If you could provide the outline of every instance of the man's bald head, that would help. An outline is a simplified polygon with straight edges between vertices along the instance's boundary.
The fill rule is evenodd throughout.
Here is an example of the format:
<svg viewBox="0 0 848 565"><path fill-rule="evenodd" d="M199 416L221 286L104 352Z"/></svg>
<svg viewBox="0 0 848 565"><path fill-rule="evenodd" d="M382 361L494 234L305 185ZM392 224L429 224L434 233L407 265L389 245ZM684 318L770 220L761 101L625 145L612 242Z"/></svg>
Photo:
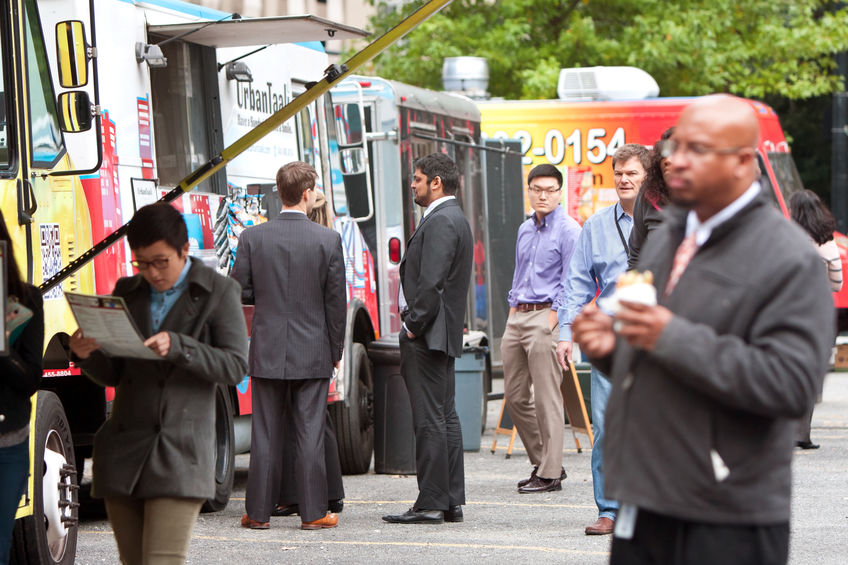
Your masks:
<svg viewBox="0 0 848 565"><path fill-rule="evenodd" d="M753 108L749 101L727 94L715 94L699 98L684 109L679 120L687 119L697 121L700 127L706 128L714 135L720 146L741 146L756 147L759 136L759 124Z"/></svg>
<svg viewBox="0 0 848 565"><path fill-rule="evenodd" d="M759 136L758 121L750 102L730 95L717 94L700 98L685 108L680 117L674 134L671 139L674 150L670 157L669 187L672 200L679 205L693 208L702 220L711 216L732 202L748 189L757 177L756 148Z"/></svg>

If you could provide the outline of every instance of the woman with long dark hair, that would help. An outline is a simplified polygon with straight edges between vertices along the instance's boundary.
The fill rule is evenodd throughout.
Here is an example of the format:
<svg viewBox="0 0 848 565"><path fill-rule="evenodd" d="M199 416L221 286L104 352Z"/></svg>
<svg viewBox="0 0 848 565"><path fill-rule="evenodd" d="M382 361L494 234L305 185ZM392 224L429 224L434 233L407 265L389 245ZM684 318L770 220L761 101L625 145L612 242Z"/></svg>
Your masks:
<svg viewBox="0 0 848 565"><path fill-rule="evenodd" d="M6 284L8 296L0 296L5 306L7 336L9 336L9 354L0 358L0 563L7 564L9 557L11 536L18 504L25 489L29 464L29 453L28 444L31 404L30 397L37 391L42 375L42 365L44 330L43 302L38 289L22 280L14 258L12 242L4 220L0 213L0 241L6 242ZM23 329L8 335L14 310L25 320L31 313L31 317L23 323Z"/></svg>
<svg viewBox="0 0 848 565"><path fill-rule="evenodd" d="M793 221L803 228L815 244L824 264L833 292L839 292L842 287L842 267L838 249L835 242L833 233L836 228L836 221L832 214L816 193L806 189L795 193L789 199L790 216ZM811 427L811 422L814 406L811 406L807 415L799 421L797 440L797 445L803 449L815 449L820 446L812 442L810 437Z"/></svg>
<svg viewBox="0 0 848 565"><path fill-rule="evenodd" d="M790 218L804 229L817 246L820 255L826 266L831 288L835 293L842 289L842 270L839 252L834 239L834 232L836 228L836 220L815 192L808 190L803 190L793 194L789 199Z"/></svg>
<svg viewBox="0 0 848 565"><path fill-rule="evenodd" d="M654 145L651 154L651 162L641 189L634 205L633 218L633 227L628 242L628 269L634 269L638 261L640 250L650 232L658 226L662 219L662 208L669 203L669 193L666 185L665 178L670 161L662 156L663 147L674 132L674 126L666 130Z"/></svg>

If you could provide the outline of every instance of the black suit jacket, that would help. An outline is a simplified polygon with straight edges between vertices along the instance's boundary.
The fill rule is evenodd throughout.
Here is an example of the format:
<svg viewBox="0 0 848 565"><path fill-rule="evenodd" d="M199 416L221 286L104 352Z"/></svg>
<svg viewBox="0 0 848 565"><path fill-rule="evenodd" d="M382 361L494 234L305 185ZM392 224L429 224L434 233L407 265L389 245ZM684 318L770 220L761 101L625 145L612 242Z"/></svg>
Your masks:
<svg viewBox="0 0 848 565"><path fill-rule="evenodd" d="M255 304L249 354L249 375L253 377L280 379L331 378L333 362L340 360L344 345L346 310L346 283L341 239L338 233L308 220L306 215L298 213L281 213L275 219L245 230L240 237L232 275L242 286L242 302Z"/></svg>
<svg viewBox="0 0 848 565"><path fill-rule="evenodd" d="M453 357L459 357L462 353L462 338L473 257L473 240L470 227L456 199L442 203L423 219L407 243L407 249L400 266L401 283L409 311L404 321L410 332L425 340L429 349L443 352Z"/></svg>

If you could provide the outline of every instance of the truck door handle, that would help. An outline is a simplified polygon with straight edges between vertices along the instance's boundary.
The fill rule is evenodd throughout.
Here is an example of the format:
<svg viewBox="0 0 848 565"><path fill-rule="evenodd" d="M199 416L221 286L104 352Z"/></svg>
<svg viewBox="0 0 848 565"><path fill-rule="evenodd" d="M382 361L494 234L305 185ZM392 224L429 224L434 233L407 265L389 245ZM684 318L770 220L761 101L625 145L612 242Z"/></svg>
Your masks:
<svg viewBox="0 0 848 565"><path fill-rule="evenodd" d="M27 179L18 179L17 185L18 201L18 219L19 225L33 224L33 216L38 207L32 183Z"/></svg>

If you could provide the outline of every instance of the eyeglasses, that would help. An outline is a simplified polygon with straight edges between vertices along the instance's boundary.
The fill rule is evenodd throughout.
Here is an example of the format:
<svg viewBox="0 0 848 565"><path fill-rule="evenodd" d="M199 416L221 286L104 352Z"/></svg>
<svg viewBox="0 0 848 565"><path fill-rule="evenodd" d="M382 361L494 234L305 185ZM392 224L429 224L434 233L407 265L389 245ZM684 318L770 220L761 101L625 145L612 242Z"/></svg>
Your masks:
<svg viewBox="0 0 848 565"><path fill-rule="evenodd" d="M537 195L545 194L547 196L553 196L557 193L561 191L561 188L551 189L545 189L533 186L528 186L529 190L533 193Z"/></svg>
<svg viewBox="0 0 848 565"><path fill-rule="evenodd" d="M131 261L131 264L136 268L141 271L147 270L148 268L152 266L158 271L166 269L169 265L170 257L163 258L154 259L150 261L136 260Z"/></svg>
<svg viewBox="0 0 848 565"><path fill-rule="evenodd" d="M664 142L660 153L663 158L668 159L678 152L690 155L701 157L711 154L722 155L727 155L736 154L745 149L752 149L748 146L741 146L720 148L712 147L698 143L681 143L673 139L669 139Z"/></svg>

